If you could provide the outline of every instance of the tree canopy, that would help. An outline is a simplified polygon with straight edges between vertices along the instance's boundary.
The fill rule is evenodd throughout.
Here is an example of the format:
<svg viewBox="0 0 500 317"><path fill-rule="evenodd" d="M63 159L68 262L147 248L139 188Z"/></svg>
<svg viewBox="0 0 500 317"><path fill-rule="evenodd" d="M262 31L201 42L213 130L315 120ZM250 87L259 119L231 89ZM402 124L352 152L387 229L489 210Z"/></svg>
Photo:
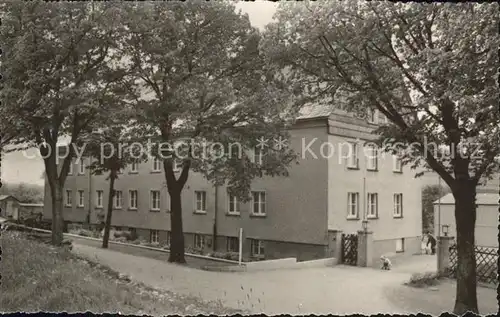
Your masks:
<svg viewBox="0 0 500 317"><path fill-rule="evenodd" d="M267 26L265 50L274 61L289 69L292 77L303 84L303 94L311 95L323 102L331 102L352 112L362 113L368 109L377 109L389 119L389 123L378 131L383 139L391 138L394 142L444 145L449 153L463 153L464 160L451 160L451 155L439 155L418 145L403 153L405 163L433 168L452 187L455 163L466 164L465 169L475 181L492 174L499 167L494 158L499 152L499 113L496 109L498 90L495 80L497 73L497 49L499 42L495 21L498 21L497 8L494 4L409 4L385 2L362 2L358 1L340 2L317 1L301 3L282 3L276 14L277 22Z"/></svg>
<svg viewBox="0 0 500 317"><path fill-rule="evenodd" d="M411 164L412 168L433 169L450 188L455 198L458 260L457 291L454 313L477 312L476 265L474 251L476 211L475 199L478 182L498 171L500 147L500 113L498 109L498 62L497 51L500 44L498 34L498 8L496 4L452 3L422 3L305 1L298 3L282 2L275 16L277 20L266 28L263 48L270 59L288 70L287 76L303 88L295 93L320 103L329 103L355 114L378 110L388 119L388 123L375 130L384 149L400 155L404 164Z"/></svg>
<svg viewBox="0 0 500 317"><path fill-rule="evenodd" d="M279 150L270 149L263 165L252 163L244 150L242 157L217 156L212 152L202 156L200 145L218 143L218 150L227 155L231 144L238 143L245 150L254 149L260 137L270 139L282 136L287 137L285 126L290 118L283 115L288 96L278 85L274 75L274 70L268 67L259 49L260 33L250 25L248 18L236 12L232 4L224 2L209 3L189 1L184 3L153 3L146 7L128 6L128 17L126 25L129 34L125 39L122 52L129 61L129 71L135 74L136 80L130 87L131 95L128 99L137 109L137 124L142 132L158 142L172 142L182 139L198 145L188 145L184 152L189 156L184 167L204 174L209 180L219 184L227 181L231 189L244 198L248 198L251 179L265 175L286 175L286 167L294 158L294 154L285 149Z"/></svg>

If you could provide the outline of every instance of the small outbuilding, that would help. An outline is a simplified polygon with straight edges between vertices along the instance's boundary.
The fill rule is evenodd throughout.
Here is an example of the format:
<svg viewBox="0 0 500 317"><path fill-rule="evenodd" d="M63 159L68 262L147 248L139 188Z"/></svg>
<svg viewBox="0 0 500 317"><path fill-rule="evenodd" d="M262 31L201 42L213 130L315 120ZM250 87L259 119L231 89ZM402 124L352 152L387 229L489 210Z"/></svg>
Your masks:
<svg viewBox="0 0 500 317"><path fill-rule="evenodd" d="M0 195L0 217L6 218L7 219L18 220L20 215L19 216L19 211L20 203L18 199L11 195Z"/></svg>
<svg viewBox="0 0 500 317"><path fill-rule="evenodd" d="M475 243L477 246L488 247L499 247L498 236L498 228L499 222L498 218L499 206L499 197L498 193L477 193L476 198L477 209L476 216ZM441 199L434 202L434 221L435 235L437 236L443 233L443 225L448 225L448 235L451 236L456 237L456 225L454 212L455 202L453 195L450 193L441 198Z"/></svg>

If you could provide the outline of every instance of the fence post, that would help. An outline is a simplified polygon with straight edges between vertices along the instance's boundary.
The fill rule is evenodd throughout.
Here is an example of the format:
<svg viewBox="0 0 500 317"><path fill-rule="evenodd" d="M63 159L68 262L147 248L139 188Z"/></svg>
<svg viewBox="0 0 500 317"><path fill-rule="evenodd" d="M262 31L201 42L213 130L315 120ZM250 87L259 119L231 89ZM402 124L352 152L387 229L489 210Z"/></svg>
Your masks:
<svg viewBox="0 0 500 317"><path fill-rule="evenodd" d="M358 231L357 260L357 266L364 267L371 267L373 263L373 232L369 231L360 230Z"/></svg>
<svg viewBox="0 0 500 317"><path fill-rule="evenodd" d="M443 273L449 268L450 264L450 251L449 249L451 245L451 241L455 238L448 236L439 236L437 240L437 269L439 274Z"/></svg>

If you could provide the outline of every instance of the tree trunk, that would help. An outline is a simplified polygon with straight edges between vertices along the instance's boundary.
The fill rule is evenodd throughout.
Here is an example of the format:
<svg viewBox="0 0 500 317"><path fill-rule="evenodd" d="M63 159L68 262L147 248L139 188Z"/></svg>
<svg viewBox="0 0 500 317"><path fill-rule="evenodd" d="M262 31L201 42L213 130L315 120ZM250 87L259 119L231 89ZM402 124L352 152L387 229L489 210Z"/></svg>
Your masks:
<svg viewBox="0 0 500 317"><path fill-rule="evenodd" d="M51 241L53 245L57 246L61 246L64 238L63 233L64 228L63 207L63 187L56 180L51 187L52 209L52 223L51 228L52 232Z"/></svg>
<svg viewBox="0 0 500 317"><path fill-rule="evenodd" d="M218 204L218 187L219 186L215 185L215 207L213 229L213 250L214 252L217 251L217 222Z"/></svg>
<svg viewBox="0 0 500 317"><path fill-rule="evenodd" d="M177 184L176 188L169 189L170 200L170 204L171 234L171 239L170 252L168 261L176 263L186 263L184 255L184 239L182 221L181 189L177 188L179 187Z"/></svg>
<svg viewBox="0 0 500 317"><path fill-rule="evenodd" d="M453 193L455 200L455 212L457 240L457 284L455 305L453 310L454 314L461 315L469 311L478 314L476 271L476 262L474 249L475 239L476 206L475 202L476 190L475 184L469 180L461 180L457 179Z"/></svg>
<svg viewBox="0 0 500 317"><path fill-rule="evenodd" d="M110 231L112 217L113 203L114 193L115 173L116 172L112 171L110 173L108 202L105 224L103 239L102 248L108 248L108 246Z"/></svg>

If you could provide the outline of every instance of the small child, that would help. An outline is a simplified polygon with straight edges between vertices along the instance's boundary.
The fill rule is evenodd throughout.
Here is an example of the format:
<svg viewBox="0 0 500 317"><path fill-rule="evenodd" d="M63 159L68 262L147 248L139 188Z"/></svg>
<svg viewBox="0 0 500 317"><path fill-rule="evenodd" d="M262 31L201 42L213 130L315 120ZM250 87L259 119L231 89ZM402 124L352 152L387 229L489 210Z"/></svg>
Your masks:
<svg viewBox="0 0 500 317"><path fill-rule="evenodd" d="M392 265L390 260L386 257L385 256L381 256L381 258L380 258L382 262L382 270L390 270Z"/></svg>

